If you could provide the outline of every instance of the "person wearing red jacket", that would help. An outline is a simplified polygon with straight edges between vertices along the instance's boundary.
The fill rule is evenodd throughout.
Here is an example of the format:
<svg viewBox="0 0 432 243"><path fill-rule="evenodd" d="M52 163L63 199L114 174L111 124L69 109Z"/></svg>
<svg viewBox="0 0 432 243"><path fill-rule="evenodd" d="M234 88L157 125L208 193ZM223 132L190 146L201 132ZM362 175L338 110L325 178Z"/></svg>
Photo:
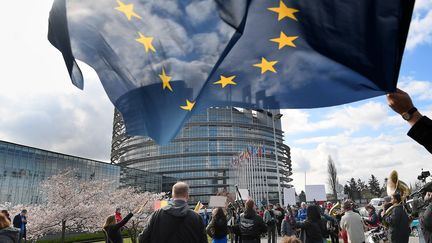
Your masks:
<svg viewBox="0 0 432 243"><path fill-rule="evenodd" d="M115 219L118 224L123 219L121 214L121 210L120 208L116 208L115 215Z"/></svg>

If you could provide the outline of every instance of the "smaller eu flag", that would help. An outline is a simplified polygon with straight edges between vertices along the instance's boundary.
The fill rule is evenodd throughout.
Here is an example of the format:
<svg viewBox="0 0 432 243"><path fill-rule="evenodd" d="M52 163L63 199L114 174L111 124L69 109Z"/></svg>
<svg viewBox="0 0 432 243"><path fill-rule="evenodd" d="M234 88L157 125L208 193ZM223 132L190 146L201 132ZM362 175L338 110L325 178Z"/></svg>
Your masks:
<svg viewBox="0 0 432 243"><path fill-rule="evenodd" d="M132 0L55 0L50 14L48 38L53 45L61 51L73 83L82 90L84 85L83 77L74 58L84 61L95 69L110 99L122 115L129 135L147 135L160 144L168 143L191 115L211 106L233 106L256 109L309 108L338 105L384 94L395 90L414 4L414 0L240 0L196 0L174 1Z"/></svg>

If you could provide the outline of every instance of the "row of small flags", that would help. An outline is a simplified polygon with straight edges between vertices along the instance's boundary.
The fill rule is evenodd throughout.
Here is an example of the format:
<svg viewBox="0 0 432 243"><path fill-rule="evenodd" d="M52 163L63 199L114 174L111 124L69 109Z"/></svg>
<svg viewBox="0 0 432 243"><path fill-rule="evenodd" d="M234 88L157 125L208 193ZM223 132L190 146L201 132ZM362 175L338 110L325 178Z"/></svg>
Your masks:
<svg viewBox="0 0 432 243"><path fill-rule="evenodd" d="M238 154L239 155L234 156L231 161L231 166L236 167L241 166L243 161L247 160L250 158L256 157L260 157L260 158L265 156L266 151L264 146L256 146L248 145L246 149Z"/></svg>

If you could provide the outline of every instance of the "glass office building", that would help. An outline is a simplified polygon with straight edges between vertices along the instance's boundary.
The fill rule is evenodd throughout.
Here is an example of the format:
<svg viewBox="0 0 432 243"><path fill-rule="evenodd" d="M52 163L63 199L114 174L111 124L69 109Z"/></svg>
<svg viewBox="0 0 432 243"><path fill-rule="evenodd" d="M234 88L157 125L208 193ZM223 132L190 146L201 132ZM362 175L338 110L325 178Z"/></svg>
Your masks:
<svg viewBox="0 0 432 243"><path fill-rule="evenodd" d="M264 147L266 152L262 159L262 164L265 181L268 198L271 202L278 202L278 189L277 170L279 170L281 191L290 186L292 172L289 147L283 143L283 133L280 118L276 115L277 111L271 112L232 108L209 108L205 113L193 116L185 125L174 140L168 145L160 146L154 143L149 137L130 137L125 135L125 128L120 114L115 112L114 118L111 162L117 164L157 173L179 180L185 181L191 186L191 204L200 201L208 204L209 197L221 191L235 192L234 185L239 181L236 177L238 173L233 173L232 159L249 146L257 146ZM278 163L276 168L274 136L276 137Z"/></svg>
<svg viewBox="0 0 432 243"><path fill-rule="evenodd" d="M160 175L136 169L123 167L102 162L59 153L49 151L7 142L0 140L0 202L10 202L13 204L33 204L41 202L42 198L39 189L39 184L44 180L64 170L73 169L78 177L85 180L98 179L107 179L117 182L118 187L131 186L143 191L147 191L162 192L162 176Z"/></svg>

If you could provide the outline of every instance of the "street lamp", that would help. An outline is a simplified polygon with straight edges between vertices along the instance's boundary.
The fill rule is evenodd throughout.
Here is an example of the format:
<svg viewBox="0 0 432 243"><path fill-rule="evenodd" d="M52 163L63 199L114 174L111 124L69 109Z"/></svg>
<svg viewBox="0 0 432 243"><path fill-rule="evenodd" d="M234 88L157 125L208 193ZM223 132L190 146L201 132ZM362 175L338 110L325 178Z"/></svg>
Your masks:
<svg viewBox="0 0 432 243"><path fill-rule="evenodd" d="M275 120L278 119L282 119L280 118L284 115L280 114L273 114L272 112L273 133L274 137L274 146L275 156L276 170L277 176L278 190L278 194L279 204L282 205L281 189L280 180L279 168L278 159L277 146L276 137Z"/></svg>

